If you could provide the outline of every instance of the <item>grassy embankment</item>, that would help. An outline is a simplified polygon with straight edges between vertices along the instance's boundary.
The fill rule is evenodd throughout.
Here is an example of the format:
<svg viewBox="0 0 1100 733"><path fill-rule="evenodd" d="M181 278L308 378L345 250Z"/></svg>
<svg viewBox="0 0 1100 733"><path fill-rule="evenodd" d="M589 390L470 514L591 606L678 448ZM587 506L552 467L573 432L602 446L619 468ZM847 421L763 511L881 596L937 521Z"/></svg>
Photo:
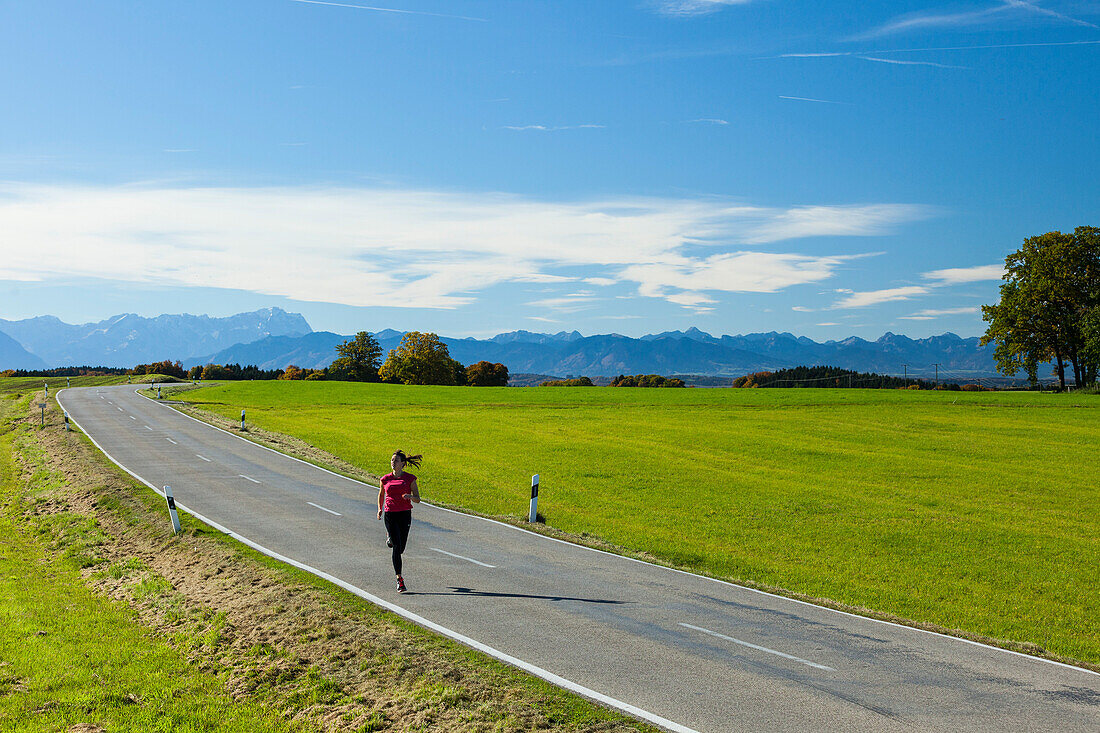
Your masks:
<svg viewBox="0 0 1100 733"><path fill-rule="evenodd" d="M251 705L235 705L215 676L198 669L166 643L151 641L128 608L91 593L79 570L105 563L99 551L106 539L97 521L67 512L33 513L37 500L59 488L57 478L39 464L32 475L23 475L14 453L40 460L29 425L17 426L15 416L26 413L30 385L41 387L42 379L21 380L0 380L0 401L0 629L0 727L10 731L57 730L80 723L120 730L179 731L204 730L291 730L275 715ZM105 571L119 575L126 570L112 566ZM96 382L111 383L108 377Z"/></svg>
<svg viewBox="0 0 1100 733"><path fill-rule="evenodd" d="M1100 665L1100 531L1100 472L1093 454L1100 427L1100 401L1088 395L831 390L687 390L409 387L317 382L250 382L211 387L181 397L229 421L247 407L249 423L259 429L296 436L366 471L384 472L395 447L426 454L420 485L427 500L517 519L525 515L530 474L541 473L540 509L550 526L712 575L883 614L1088 664Z"/></svg>
<svg viewBox="0 0 1100 733"><path fill-rule="evenodd" d="M524 731L642 731L651 729L418 628L320 580L258 554L182 515L184 533L172 538L165 521L162 500L111 465L78 433L65 433L55 404L51 403L45 430L37 427L42 380L0 380L0 729L16 731L94 730L141 731ZM118 379L73 379L73 386L112 383Z"/></svg>

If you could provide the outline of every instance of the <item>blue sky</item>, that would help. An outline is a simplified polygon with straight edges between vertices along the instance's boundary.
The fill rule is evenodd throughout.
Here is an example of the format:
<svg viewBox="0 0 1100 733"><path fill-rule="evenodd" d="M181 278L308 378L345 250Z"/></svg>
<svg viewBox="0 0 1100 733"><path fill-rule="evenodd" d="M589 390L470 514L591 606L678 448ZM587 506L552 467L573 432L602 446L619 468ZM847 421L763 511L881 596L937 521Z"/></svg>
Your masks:
<svg viewBox="0 0 1100 733"><path fill-rule="evenodd" d="M996 301L1002 260L1029 235L1099 223L1100 3L1070 0L836 4L777 0L396 0L377 4L291 0L183 2L0 0L0 249L0 318L17 319L50 312L72 323L98 320L120 312L226 314L272 305L303 313L314 328L342 332L396 328L479 336L517 329L636 335L695 326L716 334L777 330L822 339L983 332L978 306Z"/></svg>

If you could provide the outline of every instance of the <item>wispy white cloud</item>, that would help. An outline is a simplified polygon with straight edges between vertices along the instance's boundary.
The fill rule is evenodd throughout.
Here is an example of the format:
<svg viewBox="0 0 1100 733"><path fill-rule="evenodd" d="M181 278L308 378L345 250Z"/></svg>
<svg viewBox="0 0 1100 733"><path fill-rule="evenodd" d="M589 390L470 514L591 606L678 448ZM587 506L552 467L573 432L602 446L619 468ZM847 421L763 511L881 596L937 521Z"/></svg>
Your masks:
<svg viewBox="0 0 1100 733"><path fill-rule="evenodd" d="M965 307L946 309L927 309L919 311L909 316L900 316L899 318L905 320L933 320L941 316L950 315L970 315L980 313L980 308L975 306Z"/></svg>
<svg viewBox="0 0 1100 733"><path fill-rule="evenodd" d="M659 13L676 16L694 16L712 13L732 5L747 4L752 0L651 0L651 4Z"/></svg>
<svg viewBox="0 0 1100 733"><path fill-rule="evenodd" d="M816 310L814 309L802 306L793 306L790 310L797 312L813 312Z"/></svg>
<svg viewBox="0 0 1100 733"><path fill-rule="evenodd" d="M585 291L561 296L536 300L525 304L529 306L548 309L561 313L572 313L587 309L593 305L597 300L591 292Z"/></svg>
<svg viewBox="0 0 1100 733"><path fill-rule="evenodd" d="M861 292L855 292L835 303L832 307L837 309L865 307L893 301L908 300L916 296L925 295L930 292L927 287L919 286L907 286L898 288Z"/></svg>
<svg viewBox="0 0 1100 733"><path fill-rule="evenodd" d="M1012 8L1021 9L1037 14L1043 15L1075 25L1096 29L1100 27L1093 23L1076 18L1067 15L1048 8L1042 7L1033 2L1028 2L1024 0L1001 0L1008 6Z"/></svg>
<svg viewBox="0 0 1100 733"><path fill-rule="evenodd" d="M478 22L489 22L484 18L420 11L360 5L356 4L332 2L325 0L290 0L294 2L316 5L350 8L376 12L426 16L445 18Z"/></svg>
<svg viewBox="0 0 1100 733"><path fill-rule="evenodd" d="M957 28L988 25L992 21L998 21L1002 19L1018 19L1024 15L1040 15L1078 26L1097 28L1095 24L1069 16L1024 0L1002 0L997 4L986 8L950 13L920 11L899 16L878 27L853 37L852 40L862 40L924 29Z"/></svg>
<svg viewBox="0 0 1100 733"><path fill-rule="evenodd" d="M863 236L885 234L900 223L929 218L937 211L933 207L893 204L874 204L849 206L814 206L794 207L781 212L772 213L746 237L747 243L754 244L812 236Z"/></svg>
<svg viewBox="0 0 1100 733"><path fill-rule="evenodd" d="M565 284L581 280L570 272L583 267L587 284L599 287L628 282L644 294L688 307L703 308L716 292L772 292L798 284L824 281L859 255L810 256L791 252L754 252L749 246L815 236L859 236L886 234L908 221L933 215L934 210L915 205L883 204L833 207L756 207L719 199L622 198L573 202L551 202L498 193L455 194L421 190L304 187L264 188L0 184L0 225L5 244L0 279L56 282L85 277L165 286L226 288L307 301L362 306L456 308L473 302L483 290L504 283ZM592 291L578 291L565 293L572 302L542 303L543 307L577 307Z"/></svg>
<svg viewBox="0 0 1100 733"><path fill-rule="evenodd" d="M823 281L833 276L836 269L853 256L809 256L803 255L742 251L694 260L669 258L669 262L657 264L637 264L624 268L619 274L622 279L637 282L639 296L660 298L682 305L695 308L714 302L706 293L741 293L745 292L770 293L794 286Z"/></svg>
<svg viewBox="0 0 1100 733"><path fill-rule="evenodd" d="M825 322L821 323L814 324L818 327L832 327L839 326L842 324L835 322Z"/></svg>
<svg viewBox="0 0 1100 733"><path fill-rule="evenodd" d="M950 285L993 280L1001 280L1005 274L1004 266L1000 264L994 264L964 268L950 268L925 273L921 276L927 279L941 281L936 285Z"/></svg>
<svg viewBox="0 0 1100 733"><path fill-rule="evenodd" d="M788 100L834 104L844 105L849 103L837 101L812 98L799 97L795 96L778 95L778 98Z"/></svg>
<svg viewBox="0 0 1100 733"><path fill-rule="evenodd" d="M729 121L718 118L699 118L685 121L690 124L695 123L709 124L723 126L728 125Z"/></svg>

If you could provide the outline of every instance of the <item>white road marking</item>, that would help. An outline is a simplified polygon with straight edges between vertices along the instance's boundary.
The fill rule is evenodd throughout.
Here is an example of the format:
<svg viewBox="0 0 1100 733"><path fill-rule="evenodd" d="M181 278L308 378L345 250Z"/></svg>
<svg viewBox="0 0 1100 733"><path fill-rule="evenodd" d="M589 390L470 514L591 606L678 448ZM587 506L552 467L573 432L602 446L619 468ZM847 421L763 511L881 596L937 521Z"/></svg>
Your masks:
<svg viewBox="0 0 1100 733"><path fill-rule="evenodd" d="M118 409L120 411L124 411L122 407L118 407L115 409Z"/></svg>
<svg viewBox="0 0 1100 733"><path fill-rule="evenodd" d="M828 671L835 671L835 669L781 652L757 645L706 629L681 622L679 625L688 628L750 648L801 663L817 669Z"/></svg>
<svg viewBox="0 0 1100 733"><path fill-rule="evenodd" d="M150 431L154 430L151 427L146 425L147 426L144 426L145 429Z"/></svg>
<svg viewBox="0 0 1100 733"><path fill-rule="evenodd" d="M470 558L445 551L438 548L431 547L431 550L436 552L473 563L488 568L495 568L496 566L492 565Z"/></svg>
<svg viewBox="0 0 1100 733"><path fill-rule="evenodd" d="M239 477L243 478L251 482L258 484L262 483L262 482L248 476L247 475L239 474Z"/></svg>
<svg viewBox="0 0 1100 733"><path fill-rule="evenodd" d="M339 513L326 508L312 502L307 502L307 504L336 516L343 516Z"/></svg>
<svg viewBox="0 0 1100 733"><path fill-rule="evenodd" d="M213 462L209 459L201 455L197 454L196 453L196 457L206 462Z"/></svg>
<svg viewBox="0 0 1100 733"><path fill-rule="evenodd" d="M135 420L136 422L136 417L132 416L129 416L131 420Z"/></svg>
<svg viewBox="0 0 1100 733"><path fill-rule="evenodd" d="M167 441L174 445L178 445L178 443L170 438L166 438Z"/></svg>

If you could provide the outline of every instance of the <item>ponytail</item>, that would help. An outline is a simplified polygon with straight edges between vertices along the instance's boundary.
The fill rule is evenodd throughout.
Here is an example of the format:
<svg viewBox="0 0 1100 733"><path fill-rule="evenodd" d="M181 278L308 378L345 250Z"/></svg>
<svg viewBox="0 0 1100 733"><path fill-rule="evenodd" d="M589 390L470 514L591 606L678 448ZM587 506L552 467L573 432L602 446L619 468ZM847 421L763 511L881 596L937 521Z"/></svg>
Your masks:
<svg viewBox="0 0 1100 733"><path fill-rule="evenodd" d="M413 455L407 455L403 450L398 450L393 453L393 457L400 457L406 464L410 464L415 467L419 468L423 456L419 454Z"/></svg>

